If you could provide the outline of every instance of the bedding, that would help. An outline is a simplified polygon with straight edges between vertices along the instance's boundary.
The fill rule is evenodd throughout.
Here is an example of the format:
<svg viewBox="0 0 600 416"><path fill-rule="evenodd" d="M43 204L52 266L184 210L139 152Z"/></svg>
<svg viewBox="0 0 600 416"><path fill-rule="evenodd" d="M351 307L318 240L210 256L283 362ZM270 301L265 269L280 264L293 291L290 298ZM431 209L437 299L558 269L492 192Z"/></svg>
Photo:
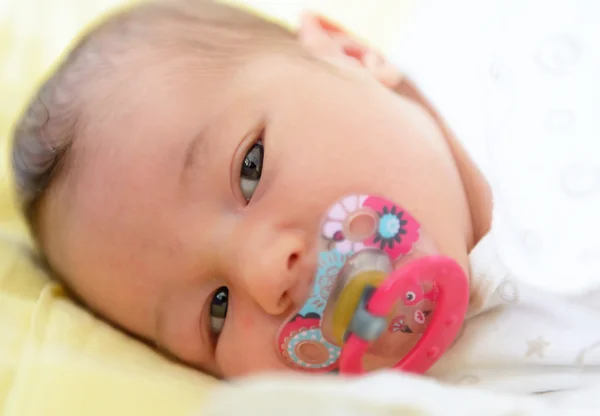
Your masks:
<svg viewBox="0 0 600 416"><path fill-rule="evenodd" d="M426 92L491 178L495 191L505 196L499 219L507 224L503 242L506 260L525 275L532 275L532 283L587 300L582 294L600 284L600 256L595 238L600 231L596 215L600 207L600 179L597 152L598 123L593 112L599 110L600 84L592 77L600 72L599 49L592 40L600 39L600 25L578 22L597 18L600 5L593 0L563 1L438 0L365 2L359 1L248 0L243 3L291 25L304 7L323 11L383 48ZM143 414L148 415L296 414L391 415L596 415L600 409L600 386L592 384L585 389L527 396L482 390L468 380L462 386L448 386L434 380L394 373L383 373L348 381L327 377L296 377L267 376L223 383L177 365L102 322L78 306L32 262L26 250L31 244L11 200L6 150L0 156L0 410L5 415ZM49 64L82 26L118 1L32 0L0 2L0 94L0 139L6 148L10 124ZM531 190L539 197L550 198L545 212L534 211ZM535 153L537 164L516 156L525 152ZM514 166L514 175L503 174L501 167ZM569 3L570 14L560 10ZM559 227L561 238L554 238Z"/></svg>
<svg viewBox="0 0 600 416"><path fill-rule="evenodd" d="M295 377L291 378L259 377L230 385L220 385L213 393L198 416L283 414L291 416L300 416L308 414L356 416L387 416L391 415L408 416L552 416L587 416L597 415L600 408L600 386L593 385L581 390L550 395L525 396L486 391L470 386L447 386L430 379L391 372L383 372L352 380L341 380L333 378Z"/></svg>

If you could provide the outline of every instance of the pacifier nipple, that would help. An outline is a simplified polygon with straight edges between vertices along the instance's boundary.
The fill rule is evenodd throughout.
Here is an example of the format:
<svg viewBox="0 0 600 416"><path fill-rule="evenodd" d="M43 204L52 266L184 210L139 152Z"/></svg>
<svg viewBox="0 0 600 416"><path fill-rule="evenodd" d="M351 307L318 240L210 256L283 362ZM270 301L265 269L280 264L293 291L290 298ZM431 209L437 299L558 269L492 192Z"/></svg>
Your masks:
<svg viewBox="0 0 600 416"><path fill-rule="evenodd" d="M392 270L392 266L389 257L377 250L365 249L349 259L345 266L340 270L340 274L335 283L335 288L330 295L328 305L325 310L323 325L326 327L330 325L333 339L337 345L343 345L353 317L360 303L362 295L367 287L378 287ZM326 318L330 318L330 324Z"/></svg>
<svg viewBox="0 0 600 416"><path fill-rule="evenodd" d="M453 341L465 316L468 299L468 280L461 268L452 259L436 256L431 240L421 234L418 221L400 206L380 197L363 195L352 195L340 200L329 209L322 224L321 233L324 248L320 253L312 292L305 304L284 323L277 336L276 343L278 352L289 367L302 371L356 373L371 369L391 367L414 371L425 371Z"/></svg>

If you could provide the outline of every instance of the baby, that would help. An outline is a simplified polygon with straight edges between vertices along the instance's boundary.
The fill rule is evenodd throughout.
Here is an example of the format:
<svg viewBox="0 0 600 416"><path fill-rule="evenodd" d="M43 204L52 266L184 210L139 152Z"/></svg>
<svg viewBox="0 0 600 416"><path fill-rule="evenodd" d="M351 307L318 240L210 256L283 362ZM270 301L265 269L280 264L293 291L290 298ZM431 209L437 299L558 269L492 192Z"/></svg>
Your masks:
<svg viewBox="0 0 600 416"><path fill-rule="evenodd" d="M401 204L420 224L421 234L429 243L423 251L453 258L470 278L470 306L461 337L428 374L452 382L480 382L528 393L572 388L587 377L597 378L598 355L583 359L565 339L574 337L592 347L599 337L600 314L560 298L528 289L512 276L496 255L492 235L492 196L488 183L461 144L416 87L376 52L321 17L306 15L296 33L242 11L204 0L174 0L144 3L109 18L80 41L38 93L14 131L13 166L23 210L41 252L56 276L86 305L104 318L186 363L220 377L233 377L263 371L288 369L274 347L274 339L285 320L304 303L312 286L319 248L317 237L324 213L338 198L355 193L382 195Z"/></svg>

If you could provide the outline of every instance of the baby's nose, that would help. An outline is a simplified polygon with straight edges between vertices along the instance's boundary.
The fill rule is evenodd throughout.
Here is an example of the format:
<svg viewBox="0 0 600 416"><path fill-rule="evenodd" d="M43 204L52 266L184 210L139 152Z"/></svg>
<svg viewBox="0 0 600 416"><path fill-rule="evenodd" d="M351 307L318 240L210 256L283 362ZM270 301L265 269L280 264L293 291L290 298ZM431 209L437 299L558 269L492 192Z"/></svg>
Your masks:
<svg viewBox="0 0 600 416"><path fill-rule="evenodd" d="M247 241L246 247L241 249L243 253L240 263L237 267L237 276L233 276L239 283L262 308L266 312L272 315L279 315L287 312L304 304L309 295L314 274L314 267L316 259L310 259L304 233L296 230L286 230L273 233L256 233L251 241Z"/></svg>

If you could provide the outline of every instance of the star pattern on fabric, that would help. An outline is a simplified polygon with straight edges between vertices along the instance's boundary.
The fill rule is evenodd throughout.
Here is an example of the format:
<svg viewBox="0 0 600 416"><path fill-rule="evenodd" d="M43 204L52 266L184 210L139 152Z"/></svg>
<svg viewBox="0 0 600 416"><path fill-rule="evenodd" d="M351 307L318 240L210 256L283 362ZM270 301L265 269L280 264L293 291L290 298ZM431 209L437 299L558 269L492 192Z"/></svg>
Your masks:
<svg viewBox="0 0 600 416"><path fill-rule="evenodd" d="M551 345L551 343L547 341L541 336L536 339L527 341L528 348L525 356L527 358L534 356L536 356L541 359L545 358L544 357L545 349Z"/></svg>

